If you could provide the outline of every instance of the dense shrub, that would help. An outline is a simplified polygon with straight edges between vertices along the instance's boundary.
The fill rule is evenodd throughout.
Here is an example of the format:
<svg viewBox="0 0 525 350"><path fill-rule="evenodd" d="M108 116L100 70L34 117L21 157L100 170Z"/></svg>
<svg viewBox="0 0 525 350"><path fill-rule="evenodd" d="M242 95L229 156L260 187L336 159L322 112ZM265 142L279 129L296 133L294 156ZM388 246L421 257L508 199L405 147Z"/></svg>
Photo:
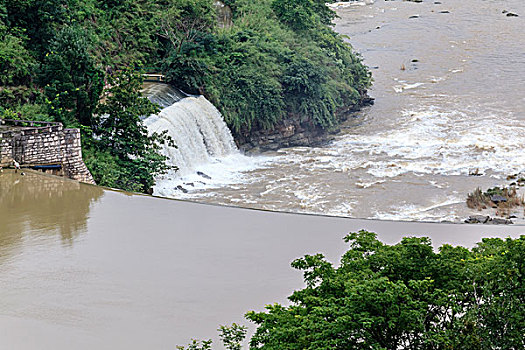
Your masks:
<svg viewBox="0 0 525 350"><path fill-rule="evenodd" d="M358 104L362 95L370 83L370 74L359 58L341 36L335 33L328 25L335 15L323 2L309 0L285 1L278 0L272 1L266 0L255 2L243 0L227 1L234 10L234 18L232 27L222 28L202 26L193 32L192 40L180 46L167 45L168 54L164 61L163 67L172 83L189 92L205 94L221 111L233 132L249 131L253 128L271 128L286 115L297 115L304 121L323 128L329 128L339 123L337 110Z"/></svg>

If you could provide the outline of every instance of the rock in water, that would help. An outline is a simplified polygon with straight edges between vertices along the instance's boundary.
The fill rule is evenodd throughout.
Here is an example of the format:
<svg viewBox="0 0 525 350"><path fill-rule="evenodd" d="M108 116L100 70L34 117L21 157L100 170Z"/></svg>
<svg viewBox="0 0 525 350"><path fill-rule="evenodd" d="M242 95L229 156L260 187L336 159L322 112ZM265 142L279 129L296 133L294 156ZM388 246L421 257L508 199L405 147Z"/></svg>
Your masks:
<svg viewBox="0 0 525 350"><path fill-rule="evenodd" d="M500 203L501 202L507 202L507 198L504 197L500 195L492 195L490 198L490 200L496 204Z"/></svg>
<svg viewBox="0 0 525 350"><path fill-rule="evenodd" d="M488 224L499 225L503 224L508 225L508 224L512 224L514 223L510 220L505 219L501 218L492 218L488 216L480 215L473 215L468 217L465 221L465 223L472 224Z"/></svg>
<svg viewBox="0 0 525 350"><path fill-rule="evenodd" d="M198 175L206 179L211 180L211 177L208 175L200 171L197 171L197 175Z"/></svg>
<svg viewBox="0 0 525 350"><path fill-rule="evenodd" d="M469 175L472 176L481 176L482 174L480 173L479 168L474 168L476 169L470 169L469 171Z"/></svg>
<svg viewBox="0 0 525 350"><path fill-rule="evenodd" d="M483 224L489 221L490 219L490 217L489 216L477 215L472 215L474 216L469 216L465 221L465 223L474 224L479 224L479 223Z"/></svg>
<svg viewBox="0 0 525 350"><path fill-rule="evenodd" d="M512 224L514 223L510 220L505 219L501 218L491 218L487 223L487 224L500 225L505 225Z"/></svg>
<svg viewBox="0 0 525 350"><path fill-rule="evenodd" d="M188 190L183 187L180 185L179 184L176 188L184 193L188 193Z"/></svg>

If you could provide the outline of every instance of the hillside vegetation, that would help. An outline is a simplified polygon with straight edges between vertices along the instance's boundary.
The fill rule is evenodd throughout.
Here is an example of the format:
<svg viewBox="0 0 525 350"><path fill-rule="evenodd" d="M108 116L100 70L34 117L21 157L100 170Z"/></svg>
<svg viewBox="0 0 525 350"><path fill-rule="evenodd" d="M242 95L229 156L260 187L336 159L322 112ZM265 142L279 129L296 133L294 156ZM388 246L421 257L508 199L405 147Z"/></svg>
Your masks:
<svg viewBox="0 0 525 350"><path fill-rule="evenodd" d="M329 128L338 124L336 111L358 104L370 82L370 75L350 46L328 26L336 14L325 5L324 0L227 0L233 11L233 24L224 28L216 27L213 8L205 7L208 1L199 0L198 8L184 9L175 16L184 19L182 28L168 28L169 36L174 41L163 60L163 68L173 84L188 92L205 94L220 109L233 132L254 128L271 128L282 118L288 114L296 114L318 126ZM195 32L184 34L186 28L199 28ZM168 19L168 23L176 22Z"/></svg>
<svg viewBox="0 0 525 350"><path fill-rule="evenodd" d="M270 129L286 115L295 115L312 124L327 129L337 125L339 112L358 104L370 83L370 75L350 46L329 25L335 14L321 0L226 0L232 11L232 21L219 25L216 7L212 0L84 0L2 0L0 4L0 108L0 116L6 118L51 120L63 122L66 126L82 128L85 161L99 184L137 191L148 191L152 185L154 175L166 170L162 157L156 154L162 136L149 137L138 115L156 110L138 97L142 72L151 70L164 72L172 84L187 92L204 94L221 110L229 127L235 132L249 132L254 128ZM133 88L118 92L122 102L107 98L121 81L127 81ZM103 116L109 112L114 113L108 118ZM106 101L114 104L110 107L105 106Z"/></svg>

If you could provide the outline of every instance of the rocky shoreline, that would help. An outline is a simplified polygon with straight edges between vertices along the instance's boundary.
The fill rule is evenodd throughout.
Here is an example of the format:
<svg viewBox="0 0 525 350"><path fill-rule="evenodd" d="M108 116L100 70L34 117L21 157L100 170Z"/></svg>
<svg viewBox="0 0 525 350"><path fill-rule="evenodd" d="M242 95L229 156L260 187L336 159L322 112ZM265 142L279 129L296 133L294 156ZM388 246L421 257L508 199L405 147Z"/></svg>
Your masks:
<svg viewBox="0 0 525 350"><path fill-rule="evenodd" d="M236 133L231 131L237 146L242 152L257 153L267 151L273 151L287 147L310 146L316 146L330 141L340 131L339 127L331 129L324 129L309 122L302 121L300 115L290 115L278 123L274 128L269 130L261 129L253 129L248 132L240 132ZM351 117L363 107L373 105L375 100L364 92L360 102L356 105L338 111L338 118L341 123Z"/></svg>
<svg viewBox="0 0 525 350"><path fill-rule="evenodd" d="M513 181L506 186L490 188L485 191L478 188L467 196L466 203L468 208L477 210L480 214L476 215L471 215L463 222L471 224L514 224L516 223L523 224L525 219L525 193L524 189L525 183L525 176L521 173L507 176L507 181Z"/></svg>

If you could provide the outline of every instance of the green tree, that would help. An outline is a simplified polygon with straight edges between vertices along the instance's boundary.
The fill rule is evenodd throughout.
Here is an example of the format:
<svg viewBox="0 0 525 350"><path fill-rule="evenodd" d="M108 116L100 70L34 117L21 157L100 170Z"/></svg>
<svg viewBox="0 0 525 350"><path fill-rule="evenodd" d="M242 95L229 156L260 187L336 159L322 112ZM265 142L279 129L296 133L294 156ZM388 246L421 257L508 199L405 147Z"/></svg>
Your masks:
<svg viewBox="0 0 525 350"><path fill-rule="evenodd" d="M0 35L2 35L3 39L0 43L0 85L18 85L29 84L31 81L31 75L35 62L28 51L25 48L21 39L12 35L7 34L0 29Z"/></svg>
<svg viewBox="0 0 525 350"><path fill-rule="evenodd" d="M230 0L226 2L233 8L233 25L226 28L220 28L203 21L191 21L195 13L209 9L212 1L200 0L193 3L192 11L182 11L178 7L165 23L169 23L171 29L162 34L167 48L163 63L163 69L169 82L190 93L203 94L218 107L236 138L242 140L255 130L271 130L278 127L283 120L293 120L304 128L331 129L339 123L343 114L361 103L370 84L370 75L358 56L329 25L335 14L320 0L267 0L254 2L247 0ZM187 13L187 19L181 22L178 13Z"/></svg>
<svg viewBox="0 0 525 350"><path fill-rule="evenodd" d="M166 157L159 154L160 144L164 142L171 142L165 135L155 134L149 135L147 129L143 124L141 117L146 117L159 111L158 107L153 104L141 94L143 79L141 73L126 68L114 76L107 77L109 86L105 92L103 101L96 109L96 122L93 128L95 139L91 142L100 157L94 156L88 158L86 162L98 184L133 191L148 192L154 184L154 177L168 169L165 163Z"/></svg>
<svg viewBox="0 0 525 350"><path fill-rule="evenodd" d="M67 125L76 125L93 126L93 114L99 100L104 84L104 73L97 65L90 52L90 46L85 29L74 27L64 27L56 36L50 46L49 51L44 58L39 78L40 84L44 86L45 94L49 102L50 114L55 115L56 119Z"/></svg>
<svg viewBox="0 0 525 350"><path fill-rule="evenodd" d="M246 336L247 331L247 327L234 323L230 326L221 325L218 330L220 334L220 338L222 342L226 349L231 350L242 350L242 343Z"/></svg>
<svg viewBox="0 0 525 350"><path fill-rule="evenodd" d="M525 349L525 235L519 239L514 240L510 239L504 240L492 238L485 239L474 249L475 255L470 268L472 287L476 293L476 308L471 311L472 317L476 322L480 336L489 349Z"/></svg>
<svg viewBox="0 0 525 350"><path fill-rule="evenodd" d="M306 287L290 295L291 306L285 307L277 304L268 306L266 312L250 312L245 316L259 326L250 341L252 349L466 349L524 349L525 319L523 284L525 249L525 236L515 240L485 239L473 251L460 247L442 246L438 253L434 252L428 238L405 238L398 244L392 246L381 243L372 232L361 231L349 234L345 239L351 245L342 258L340 266L336 268L321 255L308 255L293 262L292 267L303 271Z"/></svg>
<svg viewBox="0 0 525 350"><path fill-rule="evenodd" d="M234 323L230 326L226 326L222 325L216 330L219 331L219 335L222 343L225 348L229 350L242 350L242 343L246 336L247 331L247 327ZM181 346L177 346L178 350L212 350L212 340L200 341L193 339L191 343L186 346L188 347Z"/></svg>
<svg viewBox="0 0 525 350"><path fill-rule="evenodd" d="M317 27L321 24L326 25L330 25L332 20L336 17L335 12L326 6L324 0L274 0L271 6L280 21L290 26L292 29L302 31L310 30Z"/></svg>
<svg viewBox="0 0 525 350"><path fill-rule="evenodd" d="M161 23L158 34L171 43L173 50L180 52L185 43L192 43L204 32L208 32L215 26L216 16L212 1L206 0L183 0L169 1L163 1L165 4L163 11L160 15L160 21Z"/></svg>

